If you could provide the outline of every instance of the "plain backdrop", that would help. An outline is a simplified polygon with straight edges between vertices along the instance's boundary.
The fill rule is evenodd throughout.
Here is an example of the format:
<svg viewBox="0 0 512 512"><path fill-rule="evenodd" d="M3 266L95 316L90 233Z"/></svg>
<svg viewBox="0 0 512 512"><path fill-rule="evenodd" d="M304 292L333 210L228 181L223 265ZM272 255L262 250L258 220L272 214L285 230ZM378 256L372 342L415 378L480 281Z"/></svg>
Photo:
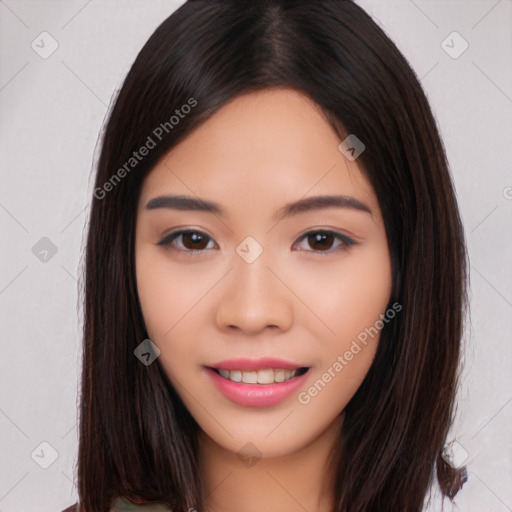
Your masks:
<svg viewBox="0 0 512 512"><path fill-rule="evenodd" d="M81 366L81 321L77 279L80 269L86 218L93 185L91 174L97 139L110 102L141 47L157 26L183 2L167 0L90 0L42 1L0 0L0 138L1 150L0 217L2 252L0 283L1 332L0 381L0 512L57 512L77 501L76 476L78 395ZM512 242L512 0L358 0L398 46L419 77L431 104L447 151L463 219L471 262L471 322L466 333L465 364L459 398L459 412L450 437L457 440L457 456L467 460L469 480L455 501L462 512L512 512L512 387L511 376L512 344Z"/></svg>

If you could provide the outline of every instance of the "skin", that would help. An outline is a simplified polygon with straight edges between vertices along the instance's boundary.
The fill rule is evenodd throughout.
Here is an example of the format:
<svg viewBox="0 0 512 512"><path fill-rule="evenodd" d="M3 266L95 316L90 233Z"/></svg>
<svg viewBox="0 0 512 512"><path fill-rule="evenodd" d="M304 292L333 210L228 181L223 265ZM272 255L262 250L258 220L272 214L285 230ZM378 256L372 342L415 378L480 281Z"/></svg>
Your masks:
<svg viewBox="0 0 512 512"><path fill-rule="evenodd" d="M360 386L374 358L379 336L375 337L306 404L299 403L297 392L275 406L265 408L242 406L229 401L211 382L203 367L228 358L270 356L311 367L306 383L299 391L307 391L347 351L358 334L374 324L387 309L391 291L391 264L385 230L375 193L356 162L347 160L338 148L341 140L312 101L293 89L268 89L235 97L159 161L144 182L138 206L135 251L138 294L148 335L160 350L159 362L202 431L200 437L201 474L206 488L206 510L228 512L330 510L330 475L326 475L326 462L342 424L344 408ZM304 212L275 222L271 217L285 204L308 196L336 194L351 196L368 205L372 214L350 208L332 207ZM146 210L149 199L168 194L182 194L220 202L226 215L164 208ZM248 264L235 250L248 235L254 238L264 250L254 262ZM156 245L164 236L178 228L196 230L207 235L202 244L181 236L166 246ZM332 230L358 242L348 247L334 237L319 245L303 234L320 230ZM257 448L259 457L252 466L236 455L248 441Z"/></svg>

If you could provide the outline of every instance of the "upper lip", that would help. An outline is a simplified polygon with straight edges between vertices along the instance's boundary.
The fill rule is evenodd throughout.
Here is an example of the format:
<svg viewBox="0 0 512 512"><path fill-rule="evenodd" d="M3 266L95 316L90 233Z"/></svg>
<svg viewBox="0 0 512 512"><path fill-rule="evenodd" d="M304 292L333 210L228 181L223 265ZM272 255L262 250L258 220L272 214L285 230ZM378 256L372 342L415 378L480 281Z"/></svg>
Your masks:
<svg viewBox="0 0 512 512"><path fill-rule="evenodd" d="M209 366L211 368L229 370L256 370L273 368L274 369L286 369L293 370L308 367L305 365L298 364L275 358L266 357L262 358L243 358L226 360L218 362Z"/></svg>

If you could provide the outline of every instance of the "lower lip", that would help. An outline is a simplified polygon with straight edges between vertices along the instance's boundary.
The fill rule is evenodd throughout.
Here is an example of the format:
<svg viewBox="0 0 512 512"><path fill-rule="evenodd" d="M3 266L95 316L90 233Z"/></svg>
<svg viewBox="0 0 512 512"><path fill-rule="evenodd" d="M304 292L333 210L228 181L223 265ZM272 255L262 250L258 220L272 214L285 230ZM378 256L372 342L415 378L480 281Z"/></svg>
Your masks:
<svg viewBox="0 0 512 512"><path fill-rule="evenodd" d="M240 382L234 382L221 376L211 368L206 368L206 372L220 391L230 400L235 403L243 406L258 407L267 407L275 405L283 401L300 388L305 382L309 374L309 370L304 374L281 383L269 384L248 384Z"/></svg>

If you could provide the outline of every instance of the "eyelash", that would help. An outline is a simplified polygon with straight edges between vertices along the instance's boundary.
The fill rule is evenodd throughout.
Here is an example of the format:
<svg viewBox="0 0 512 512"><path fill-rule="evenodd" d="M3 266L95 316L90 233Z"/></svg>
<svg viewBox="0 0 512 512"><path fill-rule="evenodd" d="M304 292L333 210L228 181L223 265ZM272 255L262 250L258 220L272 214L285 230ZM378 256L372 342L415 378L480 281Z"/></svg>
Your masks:
<svg viewBox="0 0 512 512"><path fill-rule="evenodd" d="M324 256L341 251L343 252L348 250L352 246L359 245L354 240L347 236L330 230L323 230L319 229L310 231L302 235L299 240L307 239L308 236L317 234L330 235L341 242L341 244L333 249L331 248L323 251L305 250L305 252L312 252L322 256ZM204 237L209 241L213 239L203 232L198 230L187 229L185 230L177 230L166 235L156 244L159 246L163 246L171 250L185 253L188 255L195 256L199 255L208 249L191 250L172 247L172 242L180 236L184 234L198 234Z"/></svg>

